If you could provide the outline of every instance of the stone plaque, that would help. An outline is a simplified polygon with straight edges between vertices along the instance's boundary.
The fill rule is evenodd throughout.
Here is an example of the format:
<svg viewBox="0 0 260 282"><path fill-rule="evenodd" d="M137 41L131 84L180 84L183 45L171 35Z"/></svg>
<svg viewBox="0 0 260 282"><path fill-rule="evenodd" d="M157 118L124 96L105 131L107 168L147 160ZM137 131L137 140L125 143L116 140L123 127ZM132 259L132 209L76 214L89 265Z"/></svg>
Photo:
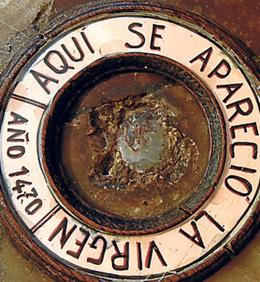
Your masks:
<svg viewBox="0 0 260 282"><path fill-rule="evenodd" d="M17 55L2 76L0 94L2 108L1 117L1 183L2 221L9 235L19 248L53 277L63 281L149 281L177 281L185 279L202 279L227 262L232 254L238 252L256 230L259 205L259 104L257 75L247 53L227 32L203 18L164 3L137 1L132 2L110 1L86 6L61 15L42 33L32 40L29 46Z"/></svg>

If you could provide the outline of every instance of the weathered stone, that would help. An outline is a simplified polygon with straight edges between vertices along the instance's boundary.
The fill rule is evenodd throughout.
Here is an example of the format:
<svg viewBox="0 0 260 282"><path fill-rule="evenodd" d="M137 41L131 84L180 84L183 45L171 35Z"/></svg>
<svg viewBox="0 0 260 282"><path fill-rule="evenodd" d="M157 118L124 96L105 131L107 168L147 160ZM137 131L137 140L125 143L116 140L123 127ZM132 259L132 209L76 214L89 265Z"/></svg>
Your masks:
<svg viewBox="0 0 260 282"><path fill-rule="evenodd" d="M51 10L53 0L5 0L0 2L0 13L1 15L0 22L0 73L11 59L16 52L21 49L25 42L35 33L39 31L44 27L48 20L48 16Z"/></svg>

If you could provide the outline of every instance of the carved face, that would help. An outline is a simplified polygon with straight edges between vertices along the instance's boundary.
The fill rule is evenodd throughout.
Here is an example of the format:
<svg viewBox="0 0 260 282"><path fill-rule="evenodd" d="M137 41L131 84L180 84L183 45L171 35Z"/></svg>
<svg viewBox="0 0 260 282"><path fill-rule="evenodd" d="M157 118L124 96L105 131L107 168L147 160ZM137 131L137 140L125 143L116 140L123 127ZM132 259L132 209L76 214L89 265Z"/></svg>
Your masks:
<svg viewBox="0 0 260 282"><path fill-rule="evenodd" d="M146 185L155 182L161 182L165 184L170 184L178 182L183 175L185 170L191 161L196 162L198 157L197 148L193 140L183 135L178 128L178 119L181 115L175 108L167 105L167 101L158 95L153 93L129 98L121 101L103 105L94 109L92 114L96 135L100 137L100 142L104 142L104 147L94 155L94 166L90 174L90 179L97 187L123 189L127 189L128 184L141 185ZM96 145L90 141L94 149ZM93 136L87 139L93 139ZM107 113L109 108L110 114Z"/></svg>

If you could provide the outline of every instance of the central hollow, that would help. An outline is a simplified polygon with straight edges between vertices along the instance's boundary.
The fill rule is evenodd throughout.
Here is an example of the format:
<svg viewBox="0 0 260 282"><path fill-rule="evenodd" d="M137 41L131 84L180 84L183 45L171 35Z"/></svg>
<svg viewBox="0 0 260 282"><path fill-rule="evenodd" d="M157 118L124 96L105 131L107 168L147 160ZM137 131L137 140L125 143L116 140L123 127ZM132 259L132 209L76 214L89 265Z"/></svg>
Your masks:
<svg viewBox="0 0 260 282"><path fill-rule="evenodd" d="M178 183L191 163L197 167L199 154L197 146L191 138L185 136L180 127L180 113L166 98L158 93L163 91L158 89L149 92L110 103L106 103L102 105L90 110L89 115L92 120L93 133L96 138L89 137L89 143L94 148L90 151L95 152L92 157L93 165L89 179L95 186L106 189L126 189L131 186L140 187L150 184L157 185L171 185L174 183ZM104 148L99 148L95 151L98 142L104 144Z"/></svg>
<svg viewBox="0 0 260 282"><path fill-rule="evenodd" d="M121 73L110 77L87 89L80 99L68 108L61 132L61 162L67 181L67 186L78 201L102 212L128 219L141 219L165 214L169 210L180 207L184 201L197 191L200 182L207 168L210 151L210 139L207 118L198 100L190 90L174 80L158 74L140 71Z"/></svg>

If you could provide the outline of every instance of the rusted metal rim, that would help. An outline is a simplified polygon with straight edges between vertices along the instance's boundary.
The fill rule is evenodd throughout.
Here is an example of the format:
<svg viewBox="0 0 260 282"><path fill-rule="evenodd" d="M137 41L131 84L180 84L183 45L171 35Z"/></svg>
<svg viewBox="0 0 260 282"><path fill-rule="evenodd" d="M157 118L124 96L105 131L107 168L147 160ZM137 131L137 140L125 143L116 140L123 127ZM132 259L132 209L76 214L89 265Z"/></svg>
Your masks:
<svg viewBox="0 0 260 282"><path fill-rule="evenodd" d="M40 136L44 136L45 143L43 144L43 166L55 193L63 204L70 209L77 217L82 219L85 223L105 231L122 234L140 234L155 233L175 226L186 219L205 203L205 202L212 194L222 174L224 163L224 156L226 151L225 138L224 118L214 97L206 87L202 88L203 82L197 82L195 77L176 63L160 57L140 54L133 54L129 55L123 55L102 59L81 72L77 77L72 79L73 82L59 91L54 100L51 108L43 121L43 129L40 133ZM207 170L204 175L197 190L182 204L180 208L174 209L163 215L142 220L128 219L117 217L97 210L83 201L80 201L79 197L73 193L76 189L74 186L69 192L67 187L73 187L73 181L69 182L64 182L65 173L61 167L59 160L60 156L59 150L60 142L57 131L61 126L64 121L64 116L63 112L67 105L71 106L72 102L71 93L79 93L83 89L88 88L92 81L102 81L104 78L112 73L126 71L130 69L135 70L142 70L166 74L187 87L191 89L204 110L207 117L211 138L211 147ZM76 100L81 99L79 94L72 98ZM65 201L64 196L67 193L72 193L67 195Z"/></svg>

